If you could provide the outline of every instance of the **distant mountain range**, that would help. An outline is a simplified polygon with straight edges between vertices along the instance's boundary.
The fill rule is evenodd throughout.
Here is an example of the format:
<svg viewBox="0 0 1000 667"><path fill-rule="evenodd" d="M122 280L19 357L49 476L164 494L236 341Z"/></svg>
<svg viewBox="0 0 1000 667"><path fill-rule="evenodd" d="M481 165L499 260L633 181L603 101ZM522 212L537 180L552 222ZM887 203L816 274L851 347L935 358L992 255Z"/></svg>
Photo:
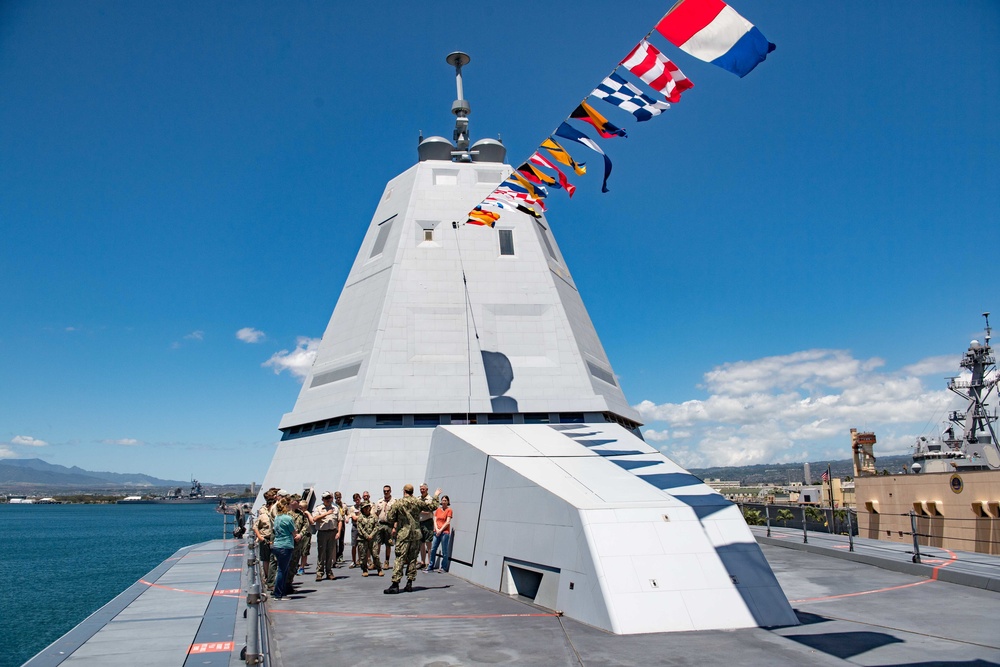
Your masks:
<svg viewBox="0 0 1000 667"><path fill-rule="evenodd" d="M149 490L181 487L186 491L190 481L162 479L139 473L127 474L99 471L89 471L76 466L70 467L48 463L40 459L0 459L0 491L24 491L28 489L88 490L119 489ZM803 463L785 463L703 468L691 468L691 472L703 480L712 479L734 480L746 485L767 483L784 484L804 481ZM812 482L817 482L829 464L834 477L841 478L854 475L852 459L810 462ZM879 471L886 470L894 475L902 472L913 460L907 455L878 457L876 466ZM218 486L210 483L204 483L205 487Z"/></svg>
<svg viewBox="0 0 1000 667"><path fill-rule="evenodd" d="M186 489L190 482L178 480L166 480L139 473L127 474L99 471L88 471L76 466L70 467L48 463L40 459L0 459L0 488L32 486L37 487L51 487L81 489L133 488L142 489L161 487L181 487Z"/></svg>

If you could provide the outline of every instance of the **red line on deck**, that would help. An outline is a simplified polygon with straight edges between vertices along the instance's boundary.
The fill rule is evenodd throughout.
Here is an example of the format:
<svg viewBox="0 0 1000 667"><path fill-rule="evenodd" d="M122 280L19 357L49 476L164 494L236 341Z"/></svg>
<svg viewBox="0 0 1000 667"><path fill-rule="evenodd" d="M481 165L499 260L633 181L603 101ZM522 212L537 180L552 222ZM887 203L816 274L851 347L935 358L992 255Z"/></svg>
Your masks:
<svg viewBox="0 0 1000 667"><path fill-rule="evenodd" d="M531 613L509 614L406 614L341 612L329 611L302 611L268 608L268 613L304 615L323 615L343 617L404 619L478 619L501 618L546 617L559 617L558 613Z"/></svg>
<svg viewBox="0 0 1000 667"><path fill-rule="evenodd" d="M229 590L238 591L240 589L232 589L216 591L198 591L178 588L161 585L141 579L137 582L148 586L154 588L176 592L201 595L239 598L240 594L230 594Z"/></svg>
<svg viewBox="0 0 1000 667"><path fill-rule="evenodd" d="M789 603L805 603L839 599L871 594L903 589L928 583L938 580L939 570L952 564L957 561L957 555L953 552L947 549L941 549L949 554L949 560L943 562L936 559L932 561L941 563L933 568L930 578L916 582L895 586L852 593L796 600L790 600Z"/></svg>

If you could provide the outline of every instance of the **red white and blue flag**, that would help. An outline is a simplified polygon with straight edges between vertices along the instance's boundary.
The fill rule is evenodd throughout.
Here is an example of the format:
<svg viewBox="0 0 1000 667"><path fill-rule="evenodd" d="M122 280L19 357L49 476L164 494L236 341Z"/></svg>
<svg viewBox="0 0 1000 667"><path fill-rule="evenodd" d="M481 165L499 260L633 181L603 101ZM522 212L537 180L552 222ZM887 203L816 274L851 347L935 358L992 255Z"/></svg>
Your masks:
<svg viewBox="0 0 1000 667"><path fill-rule="evenodd" d="M655 27L666 39L694 57L717 65L742 77L749 73L775 48L756 27L721 0L680 0Z"/></svg>
<svg viewBox="0 0 1000 667"><path fill-rule="evenodd" d="M830 481L830 475L829 471L823 471L821 478L824 483Z"/></svg>

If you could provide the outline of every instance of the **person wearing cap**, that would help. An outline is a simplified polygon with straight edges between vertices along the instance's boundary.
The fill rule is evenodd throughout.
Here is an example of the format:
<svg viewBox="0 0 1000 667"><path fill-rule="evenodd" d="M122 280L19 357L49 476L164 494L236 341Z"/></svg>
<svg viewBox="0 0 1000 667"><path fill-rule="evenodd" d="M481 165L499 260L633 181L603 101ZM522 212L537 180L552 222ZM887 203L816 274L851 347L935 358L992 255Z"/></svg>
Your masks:
<svg viewBox="0 0 1000 667"><path fill-rule="evenodd" d="M337 543L342 533L341 509L333 503L334 495L329 491L322 493L322 505L313 514L313 518L317 531L317 545L318 551L316 569L316 582L325 579L334 580L333 566L336 555Z"/></svg>
<svg viewBox="0 0 1000 667"><path fill-rule="evenodd" d="M378 537L378 545L385 545L385 556L384 563L387 569L390 563L390 551L393 543L391 533L391 523L387 515L395 501L392 497L391 488L388 484L383 487L383 498L376 503L373 508L373 513L376 517L380 525L380 533Z"/></svg>
<svg viewBox="0 0 1000 667"><path fill-rule="evenodd" d="M270 511L276 500L278 490L272 488L264 493L265 505L258 510L256 518L253 523L253 528L258 544L258 558L262 566L264 580L268 580L271 552L271 543L273 539L273 518Z"/></svg>
<svg viewBox="0 0 1000 667"><path fill-rule="evenodd" d="M345 532L346 530L346 522L350 522L351 526L351 551L352 561L350 568L354 568L359 567L357 550L358 546L358 541L357 520L360 516L361 497L361 493L353 493L353 504L347 508L347 515L345 519Z"/></svg>
<svg viewBox="0 0 1000 667"><path fill-rule="evenodd" d="M383 576L382 565L379 559L378 552L380 544L379 537L381 532L380 525L375 515L371 513L372 506L370 502L366 500L361 502L361 515L356 521L359 538L359 549L358 558L362 571L362 576L367 578L369 561L370 558L378 576Z"/></svg>
<svg viewBox="0 0 1000 667"><path fill-rule="evenodd" d="M294 522L296 535L292 565L289 569L288 587L290 592L296 573L295 565L302 563L307 555L312 536L310 528L312 521L311 516L302 507L300 503L302 498L299 494L293 494L289 499L290 514ZM304 571L304 566L299 569Z"/></svg>
<svg viewBox="0 0 1000 667"><path fill-rule="evenodd" d="M389 519L392 523L391 536L395 539L396 558L390 587L384 590L385 595L399 593L399 585L405 569L407 577L407 582L403 592L411 592L417 573L417 560L421 538L420 519L421 512L436 510L439 505L438 499L442 493L439 487L432 498L426 501L415 497L413 484L405 484L403 497L394 503L389 512Z"/></svg>

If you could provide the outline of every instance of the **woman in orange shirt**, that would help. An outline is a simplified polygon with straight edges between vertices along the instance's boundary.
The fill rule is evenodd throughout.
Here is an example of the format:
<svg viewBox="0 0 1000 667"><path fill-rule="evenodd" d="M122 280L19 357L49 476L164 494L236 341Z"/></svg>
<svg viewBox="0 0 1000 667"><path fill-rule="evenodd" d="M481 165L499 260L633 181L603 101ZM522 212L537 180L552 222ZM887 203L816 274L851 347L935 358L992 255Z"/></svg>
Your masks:
<svg viewBox="0 0 1000 667"><path fill-rule="evenodd" d="M450 498L446 495L441 497L441 504L434 512L434 535L431 550L431 558L428 571L434 571L437 560L437 553L440 545L442 559L441 568L436 569L437 573L448 571L450 564L450 537L453 512L450 506Z"/></svg>

